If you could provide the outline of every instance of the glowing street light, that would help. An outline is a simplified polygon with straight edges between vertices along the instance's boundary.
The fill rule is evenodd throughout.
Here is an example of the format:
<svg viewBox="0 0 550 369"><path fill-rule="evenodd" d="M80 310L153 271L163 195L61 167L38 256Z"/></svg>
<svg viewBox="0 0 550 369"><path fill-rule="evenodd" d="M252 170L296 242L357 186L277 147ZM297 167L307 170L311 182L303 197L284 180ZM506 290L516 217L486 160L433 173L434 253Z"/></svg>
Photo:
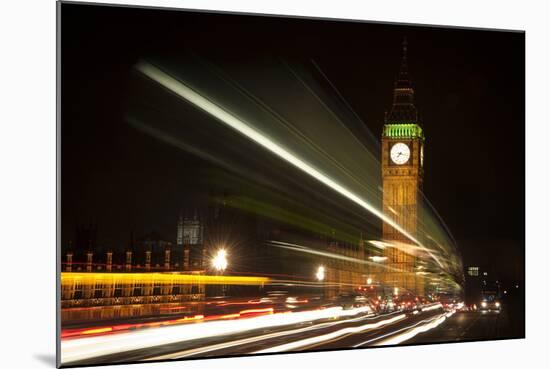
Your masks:
<svg viewBox="0 0 550 369"><path fill-rule="evenodd" d="M217 272L222 272L227 268L228 264L227 257L227 253L224 249L220 249L213 258L212 261L212 265Z"/></svg>
<svg viewBox="0 0 550 369"><path fill-rule="evenodd" d="M372 279L371 278L367 278L367 285L371 285L372 283Z"/></svg>
<svg viewBox="0 0 550 369"><path fill-rule="evenodd" d="M369 258L374 262L382 262L387 260L387 257L379 256L370 256Z"/></svg>
<svg viewBox="0 0 550 369"><path fill-rule="evenodd" d="M318 281L323 281L325 278L325 267L323 266L319 266L316 273L316 277Z"/></svg>

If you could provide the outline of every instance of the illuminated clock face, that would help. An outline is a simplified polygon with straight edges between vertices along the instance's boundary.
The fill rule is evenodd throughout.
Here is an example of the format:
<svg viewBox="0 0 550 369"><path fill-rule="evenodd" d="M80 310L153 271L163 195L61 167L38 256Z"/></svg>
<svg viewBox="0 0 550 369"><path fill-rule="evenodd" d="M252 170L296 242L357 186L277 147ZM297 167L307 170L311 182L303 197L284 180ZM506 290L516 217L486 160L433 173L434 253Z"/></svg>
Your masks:
<svg viewBox="0 0 550 369"><path fill-rule="evenodd" d="M390 153L391 160L396 164L400 165L404 164L409 160L410 154L410 150L408 146L406 144L402 143L397 143L392 146Z"/></svg>

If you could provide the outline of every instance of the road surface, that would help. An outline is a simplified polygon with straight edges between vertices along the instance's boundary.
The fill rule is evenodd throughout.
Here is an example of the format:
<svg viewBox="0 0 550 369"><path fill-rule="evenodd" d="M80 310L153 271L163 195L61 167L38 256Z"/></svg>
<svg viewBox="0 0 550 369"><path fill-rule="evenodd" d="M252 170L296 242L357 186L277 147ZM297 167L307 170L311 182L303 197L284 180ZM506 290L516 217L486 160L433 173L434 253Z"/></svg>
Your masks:
<svg viewBox="0 0 550 369"><path fill-rule="evenodd" d="M308 351L393 344L405 341L408 336L442 323L449 314L440 305L425 308L422 312L396 312L379 315L375 315L360 308L346 309L337 308L298 312L290 314L272 314L242 319L202 322L194 322L170 326L162 326L94 336L69 338L62 341L62 360L65 365L87 365L91 364L175 359L199 357L214 357L261 353Z"/></svg>
<svg viewBox="0 0 550 369"><path fill-rule="evenodd" d="M518 338L524 336L522 311L508 305L501 313L490 313L445 311L440 303L422 307L422 311L396 312L378 315L363 307L347 309L339 307L298 311L287 313L261 309L240 311L242 315L235 318L208 320L199 315L195 320L133 328L120 332L111 332L95 334L85 337L81 335L67 338L62 341L62 361L64 366L196 358L237 356L249 354L330 350L335 349L410 344L466 341L511 338ZM250 311L258 313L253 316L248 315Z"/></svg>
<svg viewBox="0 0 550 369"><path fill-rule="evenodd" d="M524 320L523 311L515 306L506 306L501 313L458 312L451 317L443 324L434 329L416 336L406 344L470 341L502 339L513 338L524 338Z"/></svg>

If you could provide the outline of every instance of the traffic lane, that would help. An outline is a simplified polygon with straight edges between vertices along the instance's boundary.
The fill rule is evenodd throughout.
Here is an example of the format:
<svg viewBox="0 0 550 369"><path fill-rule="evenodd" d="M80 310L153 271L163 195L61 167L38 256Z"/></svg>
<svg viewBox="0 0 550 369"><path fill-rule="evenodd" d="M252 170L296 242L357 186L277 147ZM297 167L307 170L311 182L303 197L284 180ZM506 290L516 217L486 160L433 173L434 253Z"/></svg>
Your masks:
<svg viewBox="0 0 550 369"><path fill-rule="evenodd" d="M361 319L310 331L302 331L291 334L265 339L259 337L253 342L248 342L235 346L229 343L230 347L216 347L212 349L205 347L199 351L182 351L151 359L159 359L197 357L211 357L241 355L253 353L288 352L315 350L326 350L344 348L350 348L354 345L375 337L382 336L427 319L431 319L442 314L441 310L420 313L418 315L398 313L388 314L371 319ZM379 327L372 327L378 323L384 323Z"/></svg>
<svg viewBox="0 0 550 369"><path fill-rule="evenodd" d="M223 334L189 340L179 341L175 341L171 343L155 346L150 346L142 349L126 350L120 350L116 353L96 356L71 362L70 365L89 365L99 363L137 361L147 359L154 359L167 354L193 349L199 347L204 347L246 338L256 337L279 332L286 335L286 332L296 329L313 328L321 328L327 325L349 324L351 320L359 318L367 319L371 315L357 315L350 318L332 318L307 321L294 324L288 323L289 324L270 327L259 327L253 330L248 330L237 333L229 334ZM162 330L158 332L164 332L162 327L150 328L149 331ZM383 319L383 316L372 316L373 320ZM197 328L201 325L206 323L195 323ZM233 321L238 324L240 319L234 319ZM246 324L247 318L242 324ZM280 317L284 318L284 314Z"/></svg>
<svg viewBox="0 0 550 369"><path fill-rule="evenodd" d="M510 330L510 320L518 317L511 315L508 311L504 310L500 313L490 312L485 313L477 312L457 312L444 323L432 330L418 335L410 340L406 341L407 344L468 341L497 339L510 338L520 338Z"/></svg>
<svg viewBox="0 0 550 369"><path fill-rule="evenodd" d="M361 316L345 319L333 319L282 326L278 328L264 328L238 334L222 335L155 346L141 349L124 351L71 362L70 365L86 365L113 362L128 362L146 360L158 360L191 357L209 357L239 355L257 352L264 349L278 346L288 343L325 335L335 334L337 338L347 338L350 334L343 334L339 332L346 329L363 332L364 328L368 326L368 331L373 333L367 336L359 335L355 342L378 335L383 335L388 332L383 329L371 329L371 325L382 322L386 325L393 325L398 322L387 322L398 316L403 316L403 320L409 324L442 314L442 309L426 311L416 315L399 313L387 314L379 316ZM316 349L314 344L282 351L295 351ZM344 340L344 344L337 344L336 348L351 347ZM319 350L330 349L327 344L325 348L321 344ZM397 324L395 330L399 329L403 326ZM340 341L331 339L330 344ZM240 340L244 341L241 345Z"/></svg>
<svg viewBox="0 0 550 369"><path fill-rule="evenodd" d="M409 315L408 318L391 325L386 326L373 330L359 334L349 335L341 339L322 343L317 345L312 345L304 349L308 350L332 350L346 348L356 348L374 346L379 344L383 344L386 339L393 337L404 332L407 332L417 327L426 325L432 323L446 314L442 309L434 311L425 312L415 315Z"/></svg>

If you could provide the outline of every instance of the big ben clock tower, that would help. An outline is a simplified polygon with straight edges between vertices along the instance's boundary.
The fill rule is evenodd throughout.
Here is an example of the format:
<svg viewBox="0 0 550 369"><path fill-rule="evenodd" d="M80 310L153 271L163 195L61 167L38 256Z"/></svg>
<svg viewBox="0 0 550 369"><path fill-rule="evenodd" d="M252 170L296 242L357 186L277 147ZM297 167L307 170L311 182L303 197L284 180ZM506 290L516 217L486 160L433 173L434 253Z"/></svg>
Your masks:
<svg viewBox="0 0 550 369"><path fill-rule="evenodd" d="M382 151L381 155L383 190L383 213L411 235L417 239L419 215L419 209L421 198L419 192L422 186L423 168L424 134L419 122L418 113L414 103L414 92L408 72L407 55L407 44L405 39L403 43L402 62L393 93L393 104L390 112L386 113L384 126L382 134ZM387 286L392 286L395 294L410 292L420 296L424 295L424 281L415 273L416 259L410 250L413 245L409 239L391 225L384 222L383 227L383 239L394 246L385 247L386 264L389 268L385 269L381 277Z"/></svg>

